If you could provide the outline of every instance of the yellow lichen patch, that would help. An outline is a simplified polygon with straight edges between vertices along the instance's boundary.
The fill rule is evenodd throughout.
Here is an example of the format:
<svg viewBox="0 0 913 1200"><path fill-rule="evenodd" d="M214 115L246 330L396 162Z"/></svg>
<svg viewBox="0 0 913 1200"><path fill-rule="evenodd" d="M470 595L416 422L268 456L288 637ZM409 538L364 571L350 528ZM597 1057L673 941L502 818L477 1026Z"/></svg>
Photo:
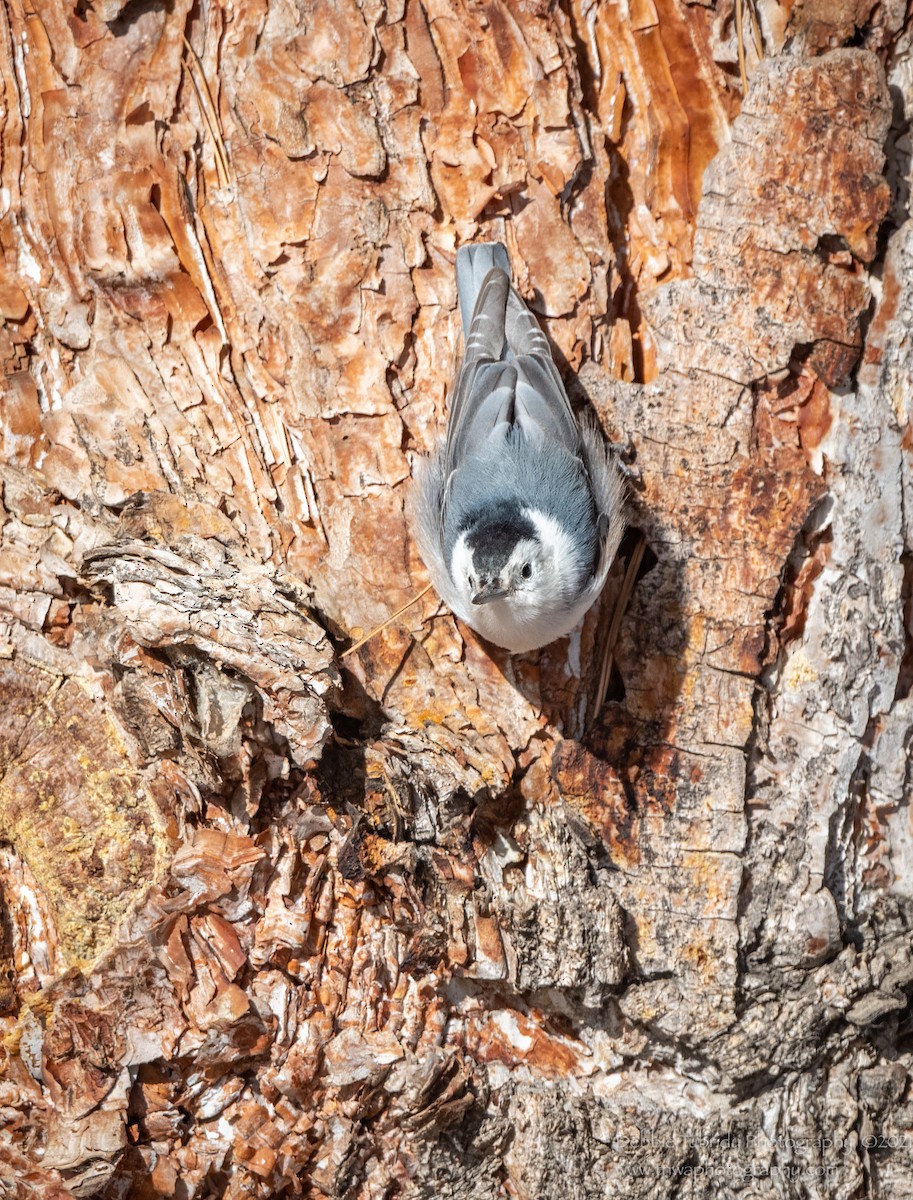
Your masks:
<svg viewBox="0 0 913 1200"><path fill-rule="evenodd" d="M786 691L796 691L802 684L815 682L819 676L818 672L809 660L804 651L800 649L793 654L783 673L783 686Z"/></svg>
<svg viewBox="0 0 913 1200"><path fill-rule="evenodd" d="M67 965L83 967L97 959L112 938L116 927L159 873L164 847L159 812L146 792L117 729L102 705L89 703L78 685L68 681L43 702L44 683L20 665L14 681L12 671L2 681L2 691L15 691L15 702L3 706L9 714L18 711L17 729L3 730L9 751L0 786L0 834L26 862L53 917L57 939ZM41 691L32 692L29 684L39 684Z"/></svg>

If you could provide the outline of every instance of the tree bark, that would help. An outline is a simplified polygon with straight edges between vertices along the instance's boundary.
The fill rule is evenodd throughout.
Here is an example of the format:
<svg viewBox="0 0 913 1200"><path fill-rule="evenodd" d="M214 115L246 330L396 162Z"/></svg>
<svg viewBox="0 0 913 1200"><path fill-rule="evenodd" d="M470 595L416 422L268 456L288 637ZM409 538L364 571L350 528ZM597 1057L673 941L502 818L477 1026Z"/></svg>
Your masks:
<svg viewBox="0 0 913 1200"><path fill-rule="evenodd" d="M402 1197L900 1197L913 1177L913 835L910 818L913 711L913 225L909 218L913 18L902 1L817 2L311 0L200 6L188 0L8 0L0 10L0 216L3 389L0 414L0 1191L17 1198ZM570 638L523 657L487 647L428 595L347 659L339 653L428 582L403 516L412 462L441 433L459 338L453 261L459 244L497 237L508 246L519 287L544 324L576 397L628 451L631 532L603 600ZM605 633L645 543L603 696Z"/></svg>

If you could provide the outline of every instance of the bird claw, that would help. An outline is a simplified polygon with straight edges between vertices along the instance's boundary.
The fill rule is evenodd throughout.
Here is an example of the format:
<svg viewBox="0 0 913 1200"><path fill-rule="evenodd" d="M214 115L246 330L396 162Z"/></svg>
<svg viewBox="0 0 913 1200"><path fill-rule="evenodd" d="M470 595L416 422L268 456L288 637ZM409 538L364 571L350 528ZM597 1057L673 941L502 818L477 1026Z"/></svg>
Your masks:
<svg viewBox="0 0 913 1200"><path fill-rule="evenodd" d="M619 469L630 486L636 490L641 491L644 485L641 470L636 464L637 451L630 437L622 442L610 442L609 447Z"/></svg>

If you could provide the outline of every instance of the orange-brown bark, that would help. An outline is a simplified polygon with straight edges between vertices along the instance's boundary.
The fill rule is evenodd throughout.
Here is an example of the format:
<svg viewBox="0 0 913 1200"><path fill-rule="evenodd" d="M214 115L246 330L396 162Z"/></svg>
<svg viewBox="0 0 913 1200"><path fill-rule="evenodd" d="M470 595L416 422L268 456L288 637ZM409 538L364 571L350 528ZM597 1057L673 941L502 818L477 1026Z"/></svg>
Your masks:
<svg viewBox="0 0 913 1200"><path fill-rule="evenodd" d="M720 1195L815 1195L893 1196L910 1171L905 1024L913 967L910 951L910 367L913 234L908 221L910 22L903 4L734 3L310 0L219 5L9 0L1 11L0 550L0 1179L23 1197L667 1196L671 1179L702 1177ZM575 392L632 459L630 521L648 545L602 700L600 654L625 562L580 631L535 655L509 657L461 626L430 595L344 661L338 653L427 582L403 513L413 459L439 436L459 341L453 262L461 243L499 238Z"/></svg>

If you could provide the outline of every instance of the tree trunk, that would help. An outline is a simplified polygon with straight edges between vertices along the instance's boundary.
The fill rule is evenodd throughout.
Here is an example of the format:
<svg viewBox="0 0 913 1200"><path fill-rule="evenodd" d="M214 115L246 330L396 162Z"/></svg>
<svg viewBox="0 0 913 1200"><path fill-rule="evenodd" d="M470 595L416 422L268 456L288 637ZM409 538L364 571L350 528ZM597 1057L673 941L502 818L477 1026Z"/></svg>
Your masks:
<svg viewBox="0 0 913 1200"><path fill-rule="evenodd" d="M397 1197L901 1197L913 1176L913 831L910 820L913 707L913 224L908 218L913 19L904 2L497 0L264 0L222 5L181 0L4 0L2 78L0 527L0 1192L19 1198ZM458 337L453 257L460 243L500 239L578 397L629 450L631 531L603 601L574 635L538 653L513 657L484 644L429 595L348 658L338 654L428 582L403 516L412 460L442 432ZM605 697L602 649L617 606L625 608Z"/></svg>

